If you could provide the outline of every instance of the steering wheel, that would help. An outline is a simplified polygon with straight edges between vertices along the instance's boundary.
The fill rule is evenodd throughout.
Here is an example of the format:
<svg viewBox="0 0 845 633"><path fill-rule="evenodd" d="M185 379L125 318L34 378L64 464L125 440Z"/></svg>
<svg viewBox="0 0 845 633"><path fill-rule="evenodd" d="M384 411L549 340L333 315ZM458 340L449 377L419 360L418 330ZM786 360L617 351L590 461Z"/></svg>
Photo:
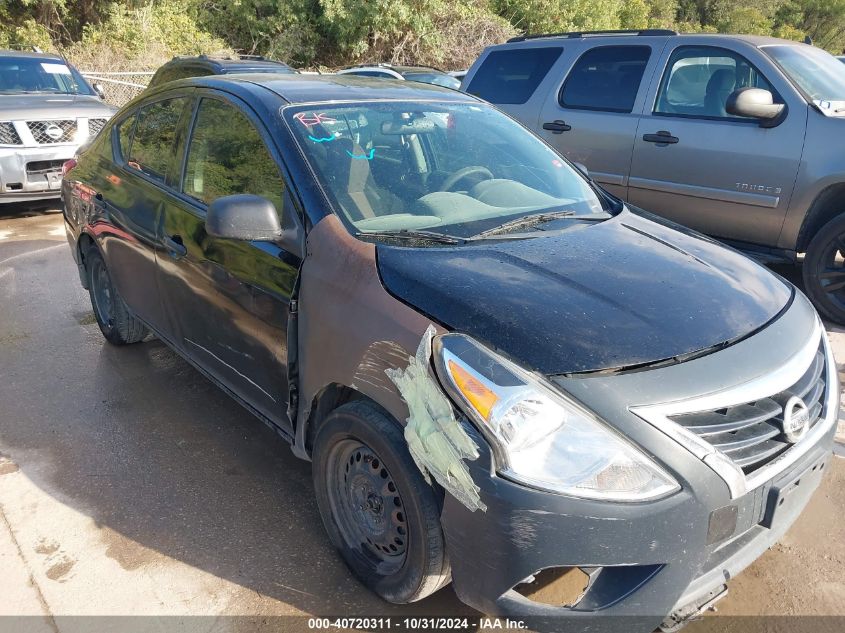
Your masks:
<svg viewBox="0 0 845 633"><path fill-rule="evenodd" d="M439 191L450 191L459 182L470 175L477 174L485 177L483 179L493 179L494 177L493 173L488 169L482 166L468 166L461 169L446 178L440 187Z"/></svg>

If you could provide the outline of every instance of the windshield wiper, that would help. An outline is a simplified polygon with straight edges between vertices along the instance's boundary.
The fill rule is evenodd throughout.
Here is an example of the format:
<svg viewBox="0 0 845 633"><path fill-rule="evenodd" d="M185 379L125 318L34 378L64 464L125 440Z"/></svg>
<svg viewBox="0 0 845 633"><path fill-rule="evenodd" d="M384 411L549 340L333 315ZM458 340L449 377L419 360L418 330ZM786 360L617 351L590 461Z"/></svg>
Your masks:
<svg viewBox="0 0 845 633"><path fill-rule="evenodd" d="M484 231L472 237L472 239L482 238L508 232L514 229L521 228L526 228L556 219L575 216L575 212L571 210L560 210L562 211L544 212L519 217Z"/></svg>
<svg viewBox="0 0 845 633"><path fill-rule="evenodd" d="M361 231L354 234L358 237L392 238L406 240L424 240L448 244L457 244L465 242L465 239L445 234L422 230L416 230L400 229L398 230L372 231Z"/></svg>

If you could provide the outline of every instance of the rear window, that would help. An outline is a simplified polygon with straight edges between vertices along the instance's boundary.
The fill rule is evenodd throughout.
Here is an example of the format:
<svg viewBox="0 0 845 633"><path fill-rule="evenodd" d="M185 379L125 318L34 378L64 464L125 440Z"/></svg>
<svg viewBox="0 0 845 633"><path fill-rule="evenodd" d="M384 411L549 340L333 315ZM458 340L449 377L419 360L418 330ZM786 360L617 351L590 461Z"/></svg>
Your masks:
<svg viewBox="0 0 845 633"><path fill-rule="evenodd" d="M491 52L484 60L467 88L467 92L493 103L500 104L522 104L528 101L540 83L564 50L560 47L550 47L546 48L530 48L499 50Z"/></svg>
<svg viewBox="0 0 845 633"><path fill-rule="evenodd" d="M560 104L567 108L631 113L651 51L649 46L608 46L591 49L579 58L565 82L560 94Z"/></svg>

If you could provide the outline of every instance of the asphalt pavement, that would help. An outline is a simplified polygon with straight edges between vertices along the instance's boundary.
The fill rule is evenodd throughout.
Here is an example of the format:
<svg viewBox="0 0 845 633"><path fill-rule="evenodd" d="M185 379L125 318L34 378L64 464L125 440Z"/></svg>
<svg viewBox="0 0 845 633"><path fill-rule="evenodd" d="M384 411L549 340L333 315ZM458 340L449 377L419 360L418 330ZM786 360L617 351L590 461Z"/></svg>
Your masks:
<svg viewBox="0 0 845 633"><path fill-rule="evenodd" d="M247 616L251 622L278 615L351 615L474 614L447 588L420 603L400 607L384 603L355 581L327 541L314 501L309 464L294 458L287 444L156 339L120 349L105 343L95 323L86 291L81 288L65 237L62 218L52 207L0 207L0 615L30 615L21 630L65 631L62 615ZM818 591L807 585L808 566L829 568L821 604L826 612L845 615L845 582L836 572L845 561L843 528L845 461L836 458L822 490L794 529L801 541L771 550L736 582L724 604L732 613L780 613L782 602L759 598L796 576L796 604L819 605ZM832 335L839 358L845 360L845 330L834 329ZM835 534L834 545L820 543Z"/></svg>

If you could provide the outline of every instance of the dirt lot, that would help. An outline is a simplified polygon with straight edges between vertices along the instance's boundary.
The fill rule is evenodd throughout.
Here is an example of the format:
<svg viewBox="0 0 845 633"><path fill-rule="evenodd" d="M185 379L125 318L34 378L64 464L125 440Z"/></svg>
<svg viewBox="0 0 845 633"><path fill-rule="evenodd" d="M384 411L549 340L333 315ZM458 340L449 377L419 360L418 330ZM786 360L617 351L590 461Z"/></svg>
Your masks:
<svg viewBox="0 0 845 633"><path fill-rule="evenodd" d="M54 631L70 629L56 615L241 615L256 619L289 614L467 614L449 588L416 605L401 608L384 604L354 581L327 543L312 497L309 465L294 458L286 445L158 341L119 350L104 344L71 261L60 215L43 210L0 209L0 615L30 615L20 629ZM811 505L785 539L730 584L730 594L719 606L719 614L749 615L804 614L845 615L845 460L837 458ZM831 330L838 358L845 360L845 330Z"/></svg>

